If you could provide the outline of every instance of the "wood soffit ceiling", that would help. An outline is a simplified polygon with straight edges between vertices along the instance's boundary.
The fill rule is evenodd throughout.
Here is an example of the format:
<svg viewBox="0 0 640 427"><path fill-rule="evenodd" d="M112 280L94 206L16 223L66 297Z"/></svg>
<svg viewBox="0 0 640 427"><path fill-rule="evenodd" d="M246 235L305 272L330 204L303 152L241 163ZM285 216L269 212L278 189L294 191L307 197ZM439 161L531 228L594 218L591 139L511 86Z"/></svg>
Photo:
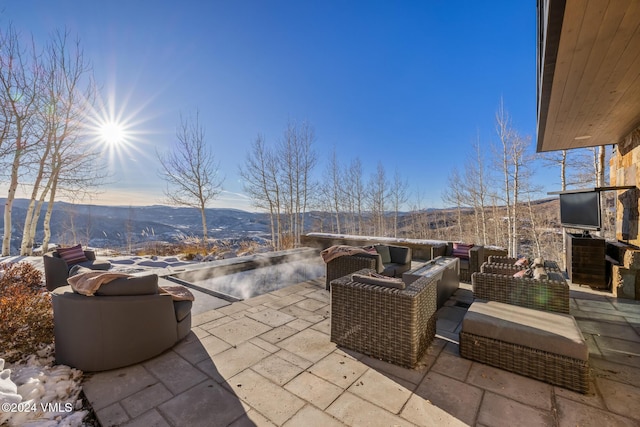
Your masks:
<svg viewBox="0 0 640 427"><path fill-rule="evenodd" d="M546 37L539 31L538 133L537 152L615 144L640 125L640 0L538 0L545 3L548 13Z"/></svg>

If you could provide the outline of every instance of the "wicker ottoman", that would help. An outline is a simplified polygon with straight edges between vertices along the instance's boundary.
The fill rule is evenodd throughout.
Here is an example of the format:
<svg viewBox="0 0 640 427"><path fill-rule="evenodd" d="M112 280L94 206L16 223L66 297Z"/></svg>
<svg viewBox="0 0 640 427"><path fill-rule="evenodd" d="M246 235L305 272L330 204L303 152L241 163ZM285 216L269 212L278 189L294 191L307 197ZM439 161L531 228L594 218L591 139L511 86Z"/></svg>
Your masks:
<svg viewBox="0 0 640 427"><path fill-rule="evenodd" d="M431 343L435 335L436 323L437 280L427 277L421 277L402 290L395 288L365 284L351 281L351 274L331 282L331 341L339 345L382 360L410 368L414 367ZM366 274L372 270L359 270L358 274Z"/></svg>
<svg viewBox="0 0 640 427"><path fill-rule="evenodd" d="M471 306L464 318L460 335L460 353L462 357L490 365L583 393L587 393L589 378L588 348L583 336L574 318L570 315L541 311L493 301L476 300Z"/></svg>

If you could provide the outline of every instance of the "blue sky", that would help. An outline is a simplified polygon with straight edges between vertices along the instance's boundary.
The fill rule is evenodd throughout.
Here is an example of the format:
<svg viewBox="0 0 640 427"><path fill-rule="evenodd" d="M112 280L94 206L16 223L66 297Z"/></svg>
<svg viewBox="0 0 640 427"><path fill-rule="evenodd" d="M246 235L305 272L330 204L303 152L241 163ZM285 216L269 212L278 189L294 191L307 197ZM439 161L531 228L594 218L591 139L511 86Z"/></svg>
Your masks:
<svg viewBox="0 0 640 427"><path fill-rule="evenodd" d="M159 179L155 151L166 152L174 138L180 112L188 114L198 109L210 143L226 177L223 195L211 206L253 209L242 193L238 170L251 143L260 132L271 145L281 137L288 120L308 121L316 128L316 150L321 161L316 171L319 178L332 147L346 163L358 156L364 164L366 178L381 160L390 178L397 167L414 192L422 194L422 207L441 207L441 194L452 166L463 169L466 156L477 137L486 149L495 141L495 113L502 97L517 130L535 140L536 104L535 1L267 1L170 1L0 0L0 26L10 22L24 34L33 34L37 43L43 46L52 30L67 28L73 36L78 36L105 98L113 100L114 107L128 123L135 138L109 162L112 172L119 179L94 198L91 203L129 205L160 203L164 184ZM558 189L555 171L537 170L535 179L549 191Z"/></svg>

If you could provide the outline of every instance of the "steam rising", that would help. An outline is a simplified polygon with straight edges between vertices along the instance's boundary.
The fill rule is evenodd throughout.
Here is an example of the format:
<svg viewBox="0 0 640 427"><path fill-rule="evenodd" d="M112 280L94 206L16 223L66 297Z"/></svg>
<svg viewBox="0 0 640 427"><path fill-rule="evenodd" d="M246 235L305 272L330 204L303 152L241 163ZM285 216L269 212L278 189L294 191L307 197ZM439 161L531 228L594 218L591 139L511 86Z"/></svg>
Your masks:
<svg viewBox="0 0 640 427"><path fill-rule="evenodd" d="M325 274L325 266L319 257L310 258L306 256L285 255L277 258L259 257L252 259L250 263L254 268L243 271L237 271L238 266L230 266L226 269L220 266L214 266L176 275L180 280L186 280L200 287L242 299L246 299L298 283L319 278ZM236 267L236 272L229 274L228 269Z"/></svg>

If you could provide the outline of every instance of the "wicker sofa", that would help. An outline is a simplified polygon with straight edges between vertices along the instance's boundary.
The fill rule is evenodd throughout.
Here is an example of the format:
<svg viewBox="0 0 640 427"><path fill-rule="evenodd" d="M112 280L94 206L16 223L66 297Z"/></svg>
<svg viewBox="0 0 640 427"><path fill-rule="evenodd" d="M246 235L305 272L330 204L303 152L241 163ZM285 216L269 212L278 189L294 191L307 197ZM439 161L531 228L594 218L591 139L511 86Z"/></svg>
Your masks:
<svg viewBox="0 0 640 427"><path fill-rule="evenodd" d="M156 274L143 276L117 279L101 286L94 296L89 297L74 292L70 286L59 287L51 292L53 308L56 362L77 368L83 371L104 371L131 365L151 358L170 348L190 333L192 301L173 301L171 295L158 293L159 278Z"/></svg>
<svg viewBox="0 0 640 427"><path fill-rule="evenodd" d="M569 305L569 286L559 271L549 271L546 279L540 279L521 277L514 277L515 273L519 271L521 267L505 264L496 264L486 263L481 266L481 271L472 275L472 286L475 298L511 304L534 309L568 314L570 310Z"/></svg>
<svg viewBox="0 0 640 427"><path fill-rule="evenodd" d="M427 277L421 277L402 289L355 282L350 275L331 281L331 341L339 345L382 360L410 368L416 365L434 338L436 326L437 280ZM375 270L365 269L355 273L365 275Z"/></svg>
<svg viewBox="0 0 640 427"><path fill-rule="evenodd" d="M402 274L410 269L412 256L411 248L401 246L389 245L375 245L374 248L378 248L380 252L367 254L357 254L337 257L326 264L326 289L330 291L331 281L350 274L362 269L371 269L378 273L391 277L402 277ZM388 258L381 253L383 248L388 248Z"/></svg>
<svg viewBox="0 0 640 427"><path fill-rule="evenodd" d="M505 249L486 246L475 246L470 248L466 257L460 257L460 281L470 283L473 272L479 272L482 264L487 261L490 256L506 256L507 252ZM454 255L454 243L450 242L432 246L431 258L434 259L439 256L447 256L449 257Z"/></svg>

